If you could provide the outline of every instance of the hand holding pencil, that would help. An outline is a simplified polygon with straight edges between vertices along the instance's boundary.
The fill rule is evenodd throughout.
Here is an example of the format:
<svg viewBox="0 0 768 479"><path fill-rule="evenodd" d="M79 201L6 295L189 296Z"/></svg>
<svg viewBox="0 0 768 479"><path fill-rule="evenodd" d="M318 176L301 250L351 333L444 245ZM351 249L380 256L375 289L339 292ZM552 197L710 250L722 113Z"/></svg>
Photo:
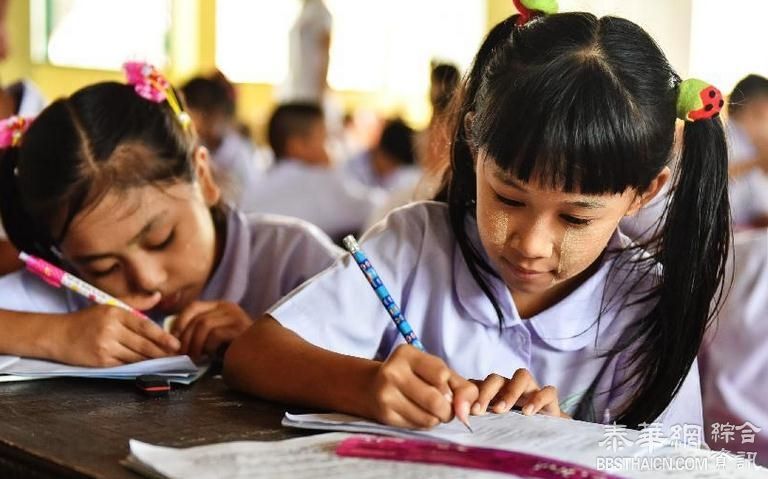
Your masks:
<svg viewBox="0 0 768 479"><path fill-rule="evenodd" d="M442 422L448 422L456 417L471 431L468 424L469 408L478 398L478 388L449 368L442 359L425 353L404 344L395 349L388 359L380 364L373 378L370 389L373 397L371 416L380 422L395 426L420 429L433 427Z"/></svg>
<svg viewBox="0 0 768 479"><path fill-rule="evenodd" d="M69 273L35 256L21 253L20 258L26 265L27 269L53 287L64 287L98 304L71 313L61 314L37 315L36 319L44 330L40 333L41 352L39 356L75 365L98 367L107 367L177 354L180 347L179 340L169 334L138 310Z"/></svg>
<svg viewBox="0 0 768 479"><path fill-rule="evenodd" d="M343 239L343 244L353 257L405 341L415 349L400 347L382 364L374 381L375 404L377 408L373 415L380 421L392 425L411 427L432 427L441 422L450 421L454 415L472 432L469 422L470 407L478 397L477 387L450 369L440 358L426 354L424 346L415 333L369 260L353 236L349 235Z"/></svg>

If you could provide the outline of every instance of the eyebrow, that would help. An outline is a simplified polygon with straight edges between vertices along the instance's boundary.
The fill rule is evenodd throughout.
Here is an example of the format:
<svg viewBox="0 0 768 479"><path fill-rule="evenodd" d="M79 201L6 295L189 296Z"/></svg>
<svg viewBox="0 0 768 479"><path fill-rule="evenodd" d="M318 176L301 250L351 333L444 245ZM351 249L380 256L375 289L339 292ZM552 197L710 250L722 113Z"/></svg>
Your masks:
<svg viewBox="0 0 768 479"><path fill-rule="evenodd" d="M145 235L161 220L168 214L168 210L164 210L159 213L150 219L138 233L128 241L128 245L138 242ZM95 254L78 256L73 257L73 261L80 263L87 263L114 256L112 253L99 253Z"/></svg>
<svg viewBox="0 0 768 479"><path fill-rule="evenodd" d="M587 209L595 209L604 208L606 205L602 202L596 200L584 199L564 202L566 205ZM518 181L509 175L503 174L496 174L495 176L503 183L523 193L529 193L529 191Z"/></svg>

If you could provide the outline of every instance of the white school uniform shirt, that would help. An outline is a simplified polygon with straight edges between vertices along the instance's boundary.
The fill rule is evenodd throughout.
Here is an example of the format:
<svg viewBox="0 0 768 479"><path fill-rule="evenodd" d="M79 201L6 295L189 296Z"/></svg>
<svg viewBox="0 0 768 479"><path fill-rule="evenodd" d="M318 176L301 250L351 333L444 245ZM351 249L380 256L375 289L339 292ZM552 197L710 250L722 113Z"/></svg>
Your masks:
<svg viewBox="0 0 768 479"><path fill-rule="evenodd" d="M506 285L499 279L489 279L490 286L498 300L505 319L500 332L497 316L490 302L472 277L450 228L447 205L435 202L418 202L393 211L386 220L368 233L360 245L428 352L438 356L463 377L481 379L494 372L510 378L518 368L527 368L541 385L553 385L558 388L562 410L571 413L603 366L606 370L596 389L603 392L591 401L592 416L583 419L601 421L605 410L619 411L626 397L621 391L607 392L624 378L618 365L627 359L624 353L608 361L596 355L611 347L629 323L648 310L648 304L609 309L601 317L598 337L596 320L612 259L606 259L597 271L564 300L525 321L520 318ZM384 359L404 341L352 257L347 256L281 301L268 312L283 325L309 342L332 351L364 358ZM695 363L678 394L658 420L667 429L676 424L702 425L701 402L697 368ZM481 252L475 220L466 220L467 233ZM609 248L626 244L626 238L617 233L611 240ZM610 283L612 291L627 283L618 278Z"/></svg>
<svg viewBox="0 0 768 479"><path fill-rule="evenodd" d="M705 423L708 427L707 439L713 449L727 448L736 452L743 451L757 452L757 462L768 466L768 409L765 404L768 393L768 322L765 317L768 310L768 228L735 233L733 241L733 255L729 263L726 278L733 276L733 283L719 314L717 323L709 329L700 353ZM730 439L720 434L712 434L715 424L728 424L739 427ZM762 430L754 436L754 442L741 441L746 421Z"/></svg>
<svg viewBox="0 0 768 479"><path fill-rule="evenodd" d="M768 178L764 172L758 168L754 168L738 177L729 180L729 199L731 210L732 222L735 228L748 227L753 220L761 216L768 215ZM737 164L755 157L756 149L746 132L738 124L731 120L726 125L726 131L728 143L729 163Z"/></svg>
<svg viewBox="0 0 768 479"><path fill-rule="evenodd" d="M23 90L19 103L18 110L16 114L20 116L35 116L41 112L46 106L48 102L38 87L34 83L29 80L21 80L21 83Z"/></svg>
<svg viewBox="0 0 768 479"><path fill-rule="evenodd" d="M381 188L389 192L392 192L405 189L414 189L423 175L419 166L411 165L404 165L400 166L384 178L379 177L373 169L372 154L370 150L357 155L346 162L342 167L343 171L360 183L371 188Z"/></svg>
<svg viewBox="0 0 768 479"><path fill-rule="evenodd" d="M312 166L298 160L290 159L283 159L276 162L255 186L247 211L277 214L301 218L314 224L334 238L347 233L359 231L375 206L382 202L383 193L372 191L345 177L341 172L331 168Z"/></svg>
<svg viewBox="0 0 768 479"><path fill-rule="evenodd" d="M221 300L237 303L254 319L260 316L275 302L306 280L332 264L343 251L332 243L318 228L296 219L267 215L246 216L234 210L228 212L226 241L221 259L200 297L201 301ZM66 313L76 311L90 304L87 300L66 289L55 289L36 276L24 270L0 278L0 309L44 313ZM151 316L158 322L163 318Z"/></svg>
<svg viewBox="0 0 768 479"><path fill-rule="evenodd" d="M254 187L266 169L266 161L249 140L234 130L229 130L223 137L220 145L211 155L214 174L217 181L228 195L228 200L241 209L252 202L250 195L254 192Z"/></svg>

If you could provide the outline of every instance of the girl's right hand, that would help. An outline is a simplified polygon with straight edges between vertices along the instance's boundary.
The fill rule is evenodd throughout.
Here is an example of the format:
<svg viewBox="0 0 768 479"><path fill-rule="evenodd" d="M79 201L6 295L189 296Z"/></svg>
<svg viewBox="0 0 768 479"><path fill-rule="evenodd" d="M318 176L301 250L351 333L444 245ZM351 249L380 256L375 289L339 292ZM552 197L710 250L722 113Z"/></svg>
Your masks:
<svg viewBox="0 0 768 479"><path fill-rule="evenodd" d="M95 367L108 367L172 355L178 353L180 346L179 340L153 322L135 315L121 308L104 305L95 305L67 315L59 321L52 321L52 357L62 362L77 365Z"/></svg>
<svg viewBox="0 0 768 479"><path fill-rule="evenodd" d="M454 412L466 418L470 407L478 398L478 388L449 368L440 358L420 351L409 345L401 345L376 369L371 388L373 410L371 416L382 423L394 426L418 429L431 428L442 422L449 422L454 416Z"/></svg>

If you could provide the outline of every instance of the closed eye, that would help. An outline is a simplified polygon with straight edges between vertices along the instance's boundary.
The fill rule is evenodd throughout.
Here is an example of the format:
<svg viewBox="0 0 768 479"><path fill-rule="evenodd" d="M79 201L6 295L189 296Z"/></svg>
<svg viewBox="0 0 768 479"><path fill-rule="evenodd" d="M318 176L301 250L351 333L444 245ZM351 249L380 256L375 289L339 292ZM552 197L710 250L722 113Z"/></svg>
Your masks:
<svg viewBox="0 0 768 479"><path fill-rule="evenodd" d="M105 270L93 271L93 270L89 272L90 275L94 277L98 277L98 278L107 276L115 272L119 267L119 263L114 263L111 267Z"/></svg>
<svg viewBox="0 0 768 479"><path fill-rule="evenodd" d="M573 225L580 226L585 226L590 224L594 220L585 218L581 218L569 215L562 215L561 217L567 222Z"/></svg>
<svg viewBox="0 0 768 479"><path fill-rule="evenodd" d="M496 199L502 203L509 206L516 207L524 207L525 203L519 201L504 197L497 193L495 193Z"/></svg>
<svg viewBox="0 0 768 479"><path fill-rule="evenodd" d="M147 248L154 251L156 251L162 250L168 247L173 241L175 237L175 230L172 230L168 237L160 243L155 245L151 245Z"/></svg>

